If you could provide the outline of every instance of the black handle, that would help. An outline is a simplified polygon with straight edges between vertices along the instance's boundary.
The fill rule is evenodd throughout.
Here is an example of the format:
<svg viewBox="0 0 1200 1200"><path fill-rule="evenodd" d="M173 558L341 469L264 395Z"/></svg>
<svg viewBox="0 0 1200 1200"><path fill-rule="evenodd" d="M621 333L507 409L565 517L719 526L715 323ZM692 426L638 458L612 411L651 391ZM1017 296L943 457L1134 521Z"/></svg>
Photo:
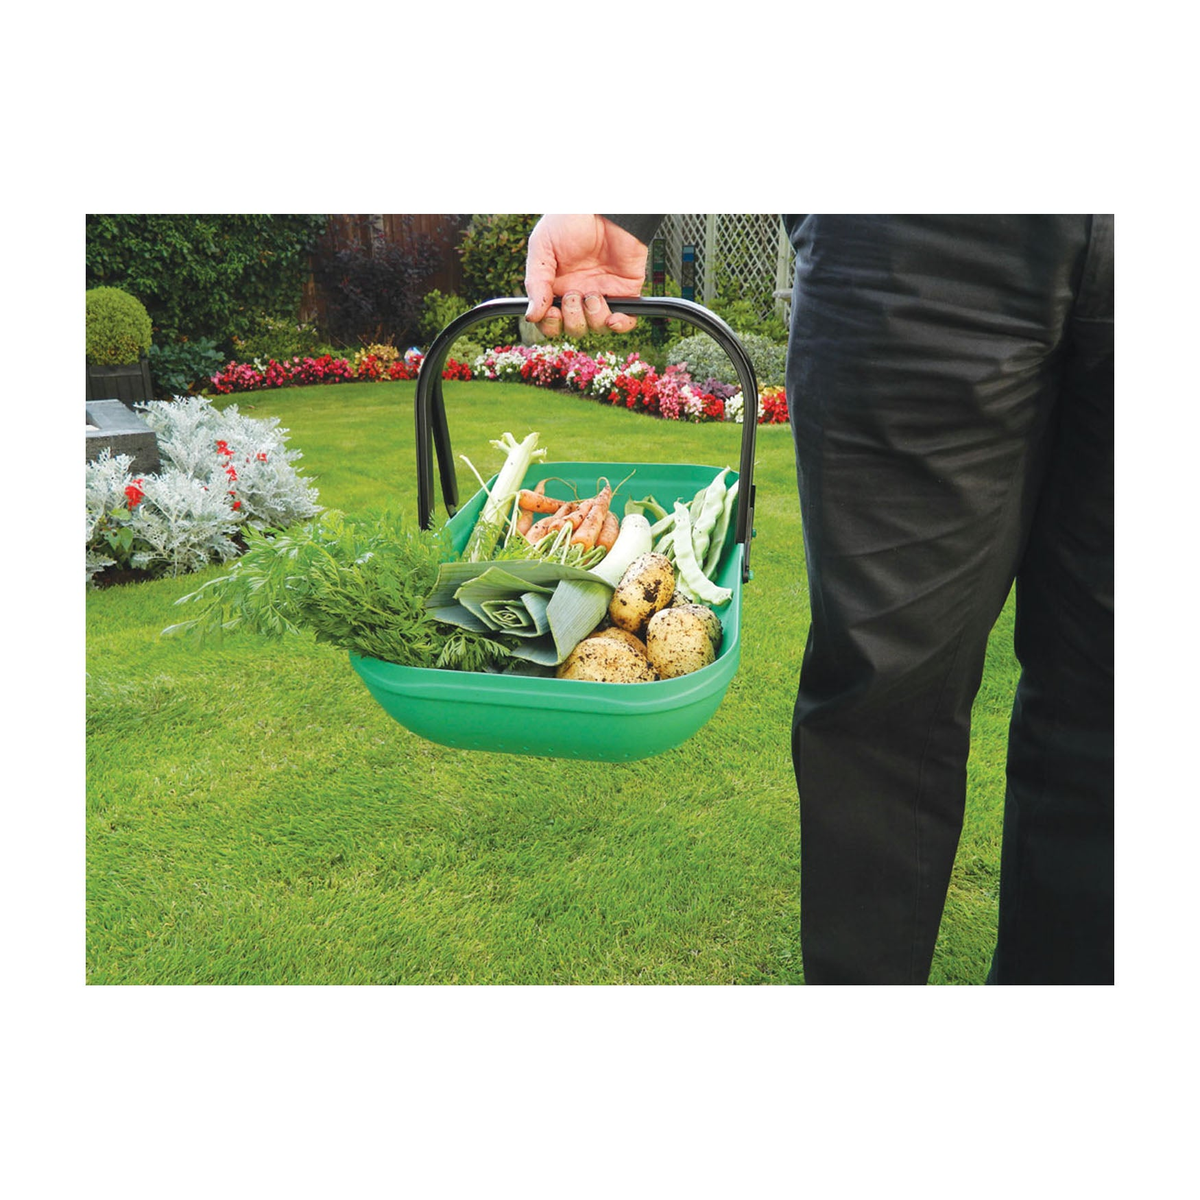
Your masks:
<svg viewBox="0 0 1200 1200"><path fill-rule="evenodd" d="M527 298L497 298L482 303L453 320L436 336L421 366L416 389L415 410L419 523L424 530L431 527L433 510L433 452L436 447L443 497L448 514L453 515L458 505L458 490L442 393L442 371L451 345L472 325L502 317L523 316L528 306ZM739 489L735 538L743 547L743 581L749 581L750 540L753 529L754 495L753 473L758 414L758 392L753 365L733 330L719 316L692 301L671 297L605 297L611 310L641 317L685 320L713 337L730 358L736 370L743 396L743 426L739 471Z"/></svg>

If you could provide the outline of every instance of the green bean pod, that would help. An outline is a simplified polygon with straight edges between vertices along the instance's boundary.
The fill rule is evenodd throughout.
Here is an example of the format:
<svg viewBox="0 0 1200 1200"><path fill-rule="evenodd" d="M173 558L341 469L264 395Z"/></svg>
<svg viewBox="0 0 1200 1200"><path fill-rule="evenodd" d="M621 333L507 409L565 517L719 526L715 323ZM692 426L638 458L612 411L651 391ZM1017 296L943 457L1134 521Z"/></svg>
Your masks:
<svg viewBox="0 0 1200 1200"><path fill-rule="evenodd" d="M677 502L675 507L677 522L674 542L678 572L685 588L699 598L711 604L722 605L732 598L732 591L717 586L705 575L696 558L692 540L691 521L687 506Z"/></svg>
<svg viewBox="0 0 1200 1200"><path fill-rule="evenodd" d="M712 532L723 510L726 491L724 480L730 469L725 467L699 495L700 503L700 512L694 519L692 541L696 559L698 564L703 564L706 560Z"/></svg>

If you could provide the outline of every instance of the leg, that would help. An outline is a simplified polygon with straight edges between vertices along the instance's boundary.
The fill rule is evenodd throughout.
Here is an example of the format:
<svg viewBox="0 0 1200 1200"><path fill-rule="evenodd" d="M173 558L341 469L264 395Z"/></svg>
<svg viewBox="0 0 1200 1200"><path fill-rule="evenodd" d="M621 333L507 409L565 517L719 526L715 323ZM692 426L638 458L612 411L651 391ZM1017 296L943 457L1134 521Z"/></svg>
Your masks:
<svg viewBox="0 0 1200 1200"><path fill-rule="evenodd" d="M1010 732L1001 880L999 937L990 980L997 983L1110 984L1114 981L1114 788L1113 665L1114 491L1113 262L1110 218L1097 218L1080 294L1069 330L1058 421L1050 462L1027 549L1017 573L1016 648L1022 667Z"/></svg>
<svg viewBox="0 0 1200 1200"><path fill-rule="evenodd" d="M926 980L962 821L971 704L980 680L987 636L1011 586L1032 516L1058 384L1060 342L1083 255L1087 227L1077 218L808 218L792 228L799 256L788 376L813 617L793 723L793 752L801 805L801 918L805 976L808 983L920 983Z"/></svg>

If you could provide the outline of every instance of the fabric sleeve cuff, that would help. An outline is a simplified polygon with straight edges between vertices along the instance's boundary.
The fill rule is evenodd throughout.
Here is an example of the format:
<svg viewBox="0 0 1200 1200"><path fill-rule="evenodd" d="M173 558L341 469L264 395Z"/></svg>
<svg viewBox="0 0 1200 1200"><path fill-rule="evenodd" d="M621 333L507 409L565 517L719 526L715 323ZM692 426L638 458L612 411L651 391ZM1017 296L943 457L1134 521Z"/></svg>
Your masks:
<svg viewBox="0 0 1200 1200"><path fill-rule="evenodd" d="M646 215L600 214L604 217L635 237L644 244L649 245L662 222L665 215Z"/></svg>

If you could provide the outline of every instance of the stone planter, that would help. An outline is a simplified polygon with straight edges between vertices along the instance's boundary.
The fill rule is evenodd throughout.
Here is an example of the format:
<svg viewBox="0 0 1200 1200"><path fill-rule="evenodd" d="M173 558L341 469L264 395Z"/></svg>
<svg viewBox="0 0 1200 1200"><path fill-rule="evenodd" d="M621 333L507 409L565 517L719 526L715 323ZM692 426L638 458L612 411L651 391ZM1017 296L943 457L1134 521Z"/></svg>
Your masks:
<svg viewBox="0 0 1200 1200"><path fill-rule="evenodd" d="M154 398L148 358L144 355L138 363L114 366L103 366L87 363L87 376L86 401L114 399L119 400L129 409L136 403L148 402Z"/></svg>
<svg viewBox="0 0 1200 1200"><path fill-rule="evenodd" d="M140 416L114 398L85 402L86 462L94 461L104 447L108 447L113 454L130 454L133 459L131 469L134 474L153 474L159 472L161 464L156 435Z"/></svg>

